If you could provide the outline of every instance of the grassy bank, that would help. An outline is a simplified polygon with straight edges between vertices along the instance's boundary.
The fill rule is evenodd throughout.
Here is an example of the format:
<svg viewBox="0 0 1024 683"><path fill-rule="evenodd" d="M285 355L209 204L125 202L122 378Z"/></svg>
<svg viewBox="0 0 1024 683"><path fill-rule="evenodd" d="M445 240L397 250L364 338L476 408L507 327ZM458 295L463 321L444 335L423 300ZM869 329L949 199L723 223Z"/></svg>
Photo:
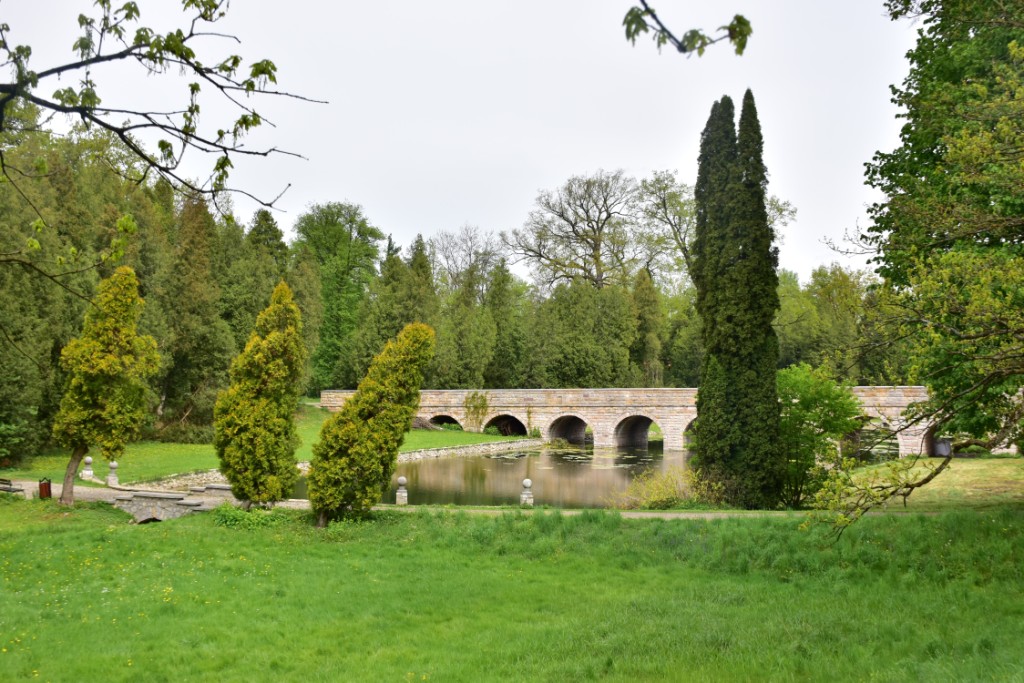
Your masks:
<svg viewBox="0 0 1024 683"><path fill-rule="evenodd" d="M0 573L5 599L0 616L0 679L70 681L430 680L439 681L536 680L1011 680L1020 676L1024 652L1024 582L1018 550L1024 546L1024 515L1011 511L865 519L834 546L796 528L794 519L694 521L626 521L608 512L573 516L513 513L497 518L446 513L382 514L370 523L347 523L316 531L303 516L278 512L274 526L249 530L219 526L215 513L152 525L132 526L121 513L98 506L65 513L46 501L10 501L0 501Z"/></svg>
<svg viewBox="0 0 1024 683"><path fill-rule="evenodd" d="M125 483L131 483L151 481L172 475L218 468L218 463L212 444L184 444L153 442L140 442L129 445L124 456L119 462L119 480ZM427 448L458 446L505 440L512 438L473 433L442 430L413 430L408 432L401 448L402 452ZM35 456L16 468L0 469L0 477L16 479L38 479L47 477L55 481L62 480L69 458L68 451L54 449ZM321 425L330 413L312 404L303 404L297 414L297 428L301 444L295 455L298 461L308 461L311 457L311 445L318 439ZM108 470L107 463L96 453L92 453L95 460L94 470L101 479L106 477Z"/></svg>
<svg viewBox="0 0 1024 683"><path fill-rule="evenodd" d="M914 492L907 500L906 509L899 499L889 504L892 509L905 509L916 512L933 512L955 510L973 510L984 511L988 509L1010 507L1024 510L1024 459L1017 457L990 457L986 458L957 458L929 484ZM936 467L942 460L937 458L922 458L913 470L917 475L924 476L928 467Z"/></svg>

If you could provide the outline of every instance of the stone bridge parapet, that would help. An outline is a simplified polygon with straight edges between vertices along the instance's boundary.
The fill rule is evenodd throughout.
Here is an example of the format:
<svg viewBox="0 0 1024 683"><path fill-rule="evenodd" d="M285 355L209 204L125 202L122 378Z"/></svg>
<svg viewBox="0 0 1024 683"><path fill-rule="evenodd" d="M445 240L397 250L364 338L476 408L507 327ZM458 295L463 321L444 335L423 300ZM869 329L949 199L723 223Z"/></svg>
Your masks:
<svg viewBox="0 0 1024 683"><path fill-rule="evenodd" d="M562 438L574 443L581 443L591 435L595 447L646 446L649 426L655 422L663 433L665 450L684 450L686 431L696 417L696 388L635 388L631 389L547 389L423 390L417 417L437 423L457 423L465 430L479 432L490 426L506 434L523 434L538 433L547 440ZM880 421L888 428L899 429L905 426L904 411L910 404L927 399L927 388L918 386L865 386L852 389L867 416ZM929 452L928 425L916 425L898 432L900 455ZM321 392L321 405L331 411L338 411L352 391L328 390Z"/></svg>

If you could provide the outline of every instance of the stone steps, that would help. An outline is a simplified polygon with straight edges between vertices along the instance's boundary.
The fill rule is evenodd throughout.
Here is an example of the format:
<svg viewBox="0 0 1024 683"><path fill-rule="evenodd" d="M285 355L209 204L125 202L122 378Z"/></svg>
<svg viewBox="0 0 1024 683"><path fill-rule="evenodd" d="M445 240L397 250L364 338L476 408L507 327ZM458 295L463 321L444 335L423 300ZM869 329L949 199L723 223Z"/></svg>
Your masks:
<svg viewBox="0 0 1024 683"><path fill-rule="evenodd" d="M212 484L204 486L194 486L187 492L139 491L131 491L118 496L114 500L114 506L131 513L137 522L160 521L181 517L194 512L203 512L211 510L226 502L237 503L231 492L231 486L223 484Z"/></svg>

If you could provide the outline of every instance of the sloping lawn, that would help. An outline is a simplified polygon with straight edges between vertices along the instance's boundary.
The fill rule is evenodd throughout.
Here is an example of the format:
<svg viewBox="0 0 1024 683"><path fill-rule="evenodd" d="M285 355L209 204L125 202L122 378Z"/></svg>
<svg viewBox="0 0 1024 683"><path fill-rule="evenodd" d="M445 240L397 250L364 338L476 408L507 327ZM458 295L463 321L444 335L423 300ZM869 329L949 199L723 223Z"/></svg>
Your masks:
<svg viewBox="0 0 1024 683"><path fill-rule="evenodd" d="M1017 511L866 518L833 545L813 533L797 531L797 519L624 520L613 513L592 512L577 516L509 513L495 518L451 513L379 513L367 522L338 523L316 531L307 515L282 511L250 517L239 511L214 512L156 524L132 525L117 511L99 505L63 511L51 501L25 501L0 499L0 577L5 603L0 613L0 680L97 681L505 681L867 680L876 681L1019 680L1024 660L1024 587L1019 551L1024 545L1024 515Z"/></svg>

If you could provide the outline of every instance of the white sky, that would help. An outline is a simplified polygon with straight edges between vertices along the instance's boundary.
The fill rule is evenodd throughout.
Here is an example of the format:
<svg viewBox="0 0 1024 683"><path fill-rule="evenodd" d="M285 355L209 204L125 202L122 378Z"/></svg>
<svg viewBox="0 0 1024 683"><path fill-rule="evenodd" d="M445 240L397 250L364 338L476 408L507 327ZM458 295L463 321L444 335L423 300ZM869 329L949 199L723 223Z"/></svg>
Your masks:
<svg viewBox="0 0 1024 683"><path fill-rule="evenodd" d="M322 105L280 100L257 103L257 109L278 126L251 138L252 145L276 146L303 154L308 160L280 157L238 164L231 183L268 198L291 182L276 218L286 231L309 204L336 201L359 203L370 220L405 247L418 232L426 236L469 223L495 232L521 226L541 189L555 189L570 176L620 168L640 178L656 170L675 169L686 183L695 179L699 137L713 102L726 93L738 102L748 86L754 92L763 129L771 192L794 203L799 213L781 245L780 265L806 278L816 266L836 260L859 268L822 244L867 224L865 207L878 197L863 185L863 166L876 152L897 146L899 126L888 85L901 82L908 68L903 55L914 43L916 26L889 21L879 0L659 0L651 4L677 32L697 26L710 30L742 12L755 29L746 53L738 58L727 45L715 45L702 57L687 58L667 49L660 54L646 37L633 48L625 41L621 21L632 0L391 0L374 2L293 0L287 3L235 0L219 30L238 35L243 44L211 43L213 55L237 51L247 59L270 58L277 64L280 88L330 102ZM37 71L69 60L79 12L92 13L91 3L71 0L2 0L0 20L11 25L10 42L31 44ZM122 71L117 79L97 74L106 105L147 97L180 106L185 100L181 85L160 77L134 82ZM163 26L170 1L157 9L141 1L143 25ZM236 214L248 223L256 206L236 197ZM213 160L196 159L188 172L199 177ZM219 124L214 107L205 107L204 121Z"/></svg>

